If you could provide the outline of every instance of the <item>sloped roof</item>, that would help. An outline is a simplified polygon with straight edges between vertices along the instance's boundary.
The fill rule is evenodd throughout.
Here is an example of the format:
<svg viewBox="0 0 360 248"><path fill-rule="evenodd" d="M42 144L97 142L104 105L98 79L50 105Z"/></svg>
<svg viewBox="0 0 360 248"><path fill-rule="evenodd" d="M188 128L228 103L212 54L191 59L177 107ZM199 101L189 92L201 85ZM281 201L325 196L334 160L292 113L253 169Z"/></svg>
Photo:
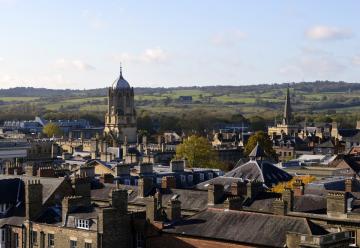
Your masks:
<svg viewBox="0 0 360 248"><path fill-rule="evenodd" d="M257 144L254 148L249 155L250 158L258 158L262 157L263 158L267 156L266 154L260 145L257 142Z"/></svg>
<svg viewBox="0 0 360 248"><path fill-rule="evenodd" d="M294 232L303 234L326 233L326 231L312 223L310 224L305 218L301 218L268 214L240 211L226 211L218 209L208 209L194 215L187 219L162 230L165 232L180 235L186 235L210 239L217 239L231 242L249 244L260 246L284 247L286 243L286 232Z"/></svg>
<svg viewBox="0 0 360 248"><path fill-rule="evenodd" d="M269 187L277 184L280 182L285 182L291 180L292 176L286 172L267 161L250 160L246 163L240 166L235 168L224 175L226 177L230 177L241 178L244 180L248 180L252 181L255 180L263 182Z"/></svg>

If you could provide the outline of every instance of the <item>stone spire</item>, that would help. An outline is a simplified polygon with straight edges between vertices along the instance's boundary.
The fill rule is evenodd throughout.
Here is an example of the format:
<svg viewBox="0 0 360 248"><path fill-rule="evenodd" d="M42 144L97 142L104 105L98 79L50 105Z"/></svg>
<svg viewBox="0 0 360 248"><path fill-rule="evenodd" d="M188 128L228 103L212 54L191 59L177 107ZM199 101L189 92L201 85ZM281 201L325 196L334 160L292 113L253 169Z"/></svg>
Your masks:
<svg viewBox="0 0 360 248"><path fill-rule="evenodd" d="M290 94L289 85L287 88L287 92L286 97L284 110L283 119L282 125L287 125L291 124L292 118L292 114L290 98Z"/></svg>

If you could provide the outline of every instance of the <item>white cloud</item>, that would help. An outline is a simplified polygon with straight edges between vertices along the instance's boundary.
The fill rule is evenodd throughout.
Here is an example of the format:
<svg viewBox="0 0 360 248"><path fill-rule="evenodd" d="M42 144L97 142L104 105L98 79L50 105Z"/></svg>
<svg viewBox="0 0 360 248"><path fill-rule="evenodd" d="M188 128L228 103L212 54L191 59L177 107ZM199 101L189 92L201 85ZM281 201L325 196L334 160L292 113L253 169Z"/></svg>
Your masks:
<svg viewBox="0 0 360 248"><path fill-rule="evenodd" d="M0 57L0 62L4 61L4 58L2 57Z"/></svg>
<svg viewBox="0 0 360 248"><path fill-rule="evenodd" d="M215 34L212 38L211 41L214 45L220 45L231 46L235 45L246 38L247 38L247 34L239 30L235 29L236 30L230 30L223 32Z"/></svg>
<svg viewBox="0 0 360 248"><path fill-rule="evenodd" d="M169 58L169 53L159 47L155 47L157 48L149 48L142 52L142 53L138 54L122 53L123 54L113 56L113 58L117 61L127 62L146 63L161 63L166 62Z"/></svg>
<svg viewBox="0 0 360 248"><path fill-rule="evenodd" d="M353 57L351 61L353 65L355 65L360 66L360 55L357 55Z"/></svg>
<svg viewBox="0 0 360 248"><path fill-rule="evenodd" d="M349 29L340 28L336 27L325 26L317 25L319 26L314 26L308 29L305 33L306 37L313 40L337 40L348 39L353 37L353 32Z"/></svg>
<svg viewBox="0 0 360 248"><path fill-rule="evenodd" d="M74 60L67 60L63 58L56 60L55 65L56 67L62 69L74 69L78 70L83 71L95 70L95 67L89 64L88 64L81 60L76 59Z"/></svg>

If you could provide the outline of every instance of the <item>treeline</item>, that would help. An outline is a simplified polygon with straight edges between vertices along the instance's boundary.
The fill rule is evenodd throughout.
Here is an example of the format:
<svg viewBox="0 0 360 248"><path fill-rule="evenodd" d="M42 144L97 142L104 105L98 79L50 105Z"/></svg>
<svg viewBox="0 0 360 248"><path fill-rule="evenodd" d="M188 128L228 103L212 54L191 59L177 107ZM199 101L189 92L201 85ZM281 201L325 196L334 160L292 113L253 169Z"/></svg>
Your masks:
<svg viewBox="0 0 360 248"><path fill-rule="evenodd" d="M288 85L283 83L274 83L272 84L244 85L240 86L207 86L199 87L195 86L191 87L168 87L170 88L160 87L153 88L147 87L139 87L135 88L135 94L162 94L174 90L201 90L213 94L214 96L235 93L242 93L246 92L253 93L263 93L272 90L282 90ZM80 90L60 89L32 88L33 87L15 87L17 88L4 89L0 89L0 96L7 97L39 97L64 96L68 97L75 96L82 96L86 97L97 96L106 96L107 92L107 88L89 89ZM290 83L291 88L295 89L295 91L300 91L306 93L336 92L348 92L360 90L360 84L356 83L347 83L342 81L338 82L328 81L316 81L314 82L308 82Z"/></svg>

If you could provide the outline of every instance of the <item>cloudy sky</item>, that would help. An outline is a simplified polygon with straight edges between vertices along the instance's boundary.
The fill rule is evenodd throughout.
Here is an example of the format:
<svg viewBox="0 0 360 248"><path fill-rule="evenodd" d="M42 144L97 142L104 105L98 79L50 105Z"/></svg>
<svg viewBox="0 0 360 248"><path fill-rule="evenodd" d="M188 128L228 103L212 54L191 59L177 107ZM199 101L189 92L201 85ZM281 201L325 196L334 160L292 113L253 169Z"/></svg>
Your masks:
<svg viewBox="0 0 360 248"><path fill-rule="evenodd" d="M312 1L289 1L191 0L172 1L164 0L124 0L120 1L72 0L53 1L43 0L0 0L0 88L23 86L58 88L96 88L108 86L115 80L119 72L119 63L122 62L125 78L134 86L169 87L173 86L212 85L237 85L311 80L342 80L350 82L360 82L360 1L342 1L334 0Z"/></svg>

